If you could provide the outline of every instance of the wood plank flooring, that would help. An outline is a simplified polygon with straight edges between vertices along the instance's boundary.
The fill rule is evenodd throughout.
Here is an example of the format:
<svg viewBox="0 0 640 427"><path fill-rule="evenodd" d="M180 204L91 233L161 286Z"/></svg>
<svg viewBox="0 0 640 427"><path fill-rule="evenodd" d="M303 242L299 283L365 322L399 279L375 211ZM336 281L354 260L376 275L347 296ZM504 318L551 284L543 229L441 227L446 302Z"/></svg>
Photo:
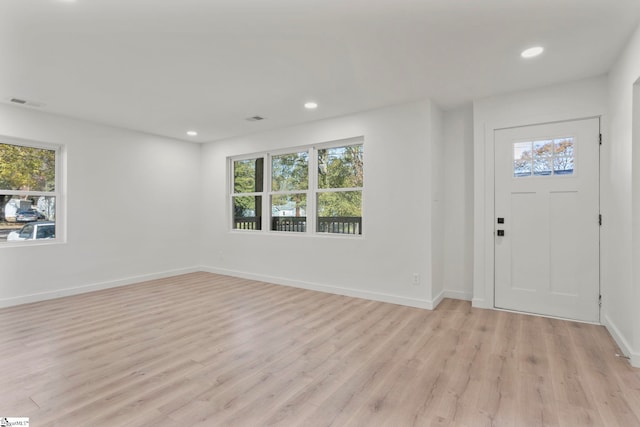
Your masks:
<svg viewBox="0 0 640 427"><path fill-rule="evenodd" d="M186 275L0 310L0 416L29 416L32 426L503 426L640 426L640 371L614 355L618 350L604 327L538 317L471 308L469 302L448 300L432 311L326 294L206 273Z"/></svg>

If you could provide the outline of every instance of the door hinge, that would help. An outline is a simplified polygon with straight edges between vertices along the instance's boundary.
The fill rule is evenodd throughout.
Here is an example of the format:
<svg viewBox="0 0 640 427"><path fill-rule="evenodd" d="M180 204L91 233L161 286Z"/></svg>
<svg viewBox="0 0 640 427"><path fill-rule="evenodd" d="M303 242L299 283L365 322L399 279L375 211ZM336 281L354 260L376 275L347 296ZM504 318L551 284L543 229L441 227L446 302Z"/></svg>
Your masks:
<svg viewBox="0 0 640 427"><path fill-rule="evenodd" d="M602 305L602 295L600 294L598 299L598 303L601 308Z"/></svg>
<svg viewBox="0 0 640 427"><path fill-rule="evenodd" d="M603 215L599 214L598 219L599 226L602 226L602 216Z"/></svg>
<svg viewBox="0 0 640 427"><path fill-rule="evenodd" d="M599 137L599 145L602 145L602 135L600 132Z"/></svg>

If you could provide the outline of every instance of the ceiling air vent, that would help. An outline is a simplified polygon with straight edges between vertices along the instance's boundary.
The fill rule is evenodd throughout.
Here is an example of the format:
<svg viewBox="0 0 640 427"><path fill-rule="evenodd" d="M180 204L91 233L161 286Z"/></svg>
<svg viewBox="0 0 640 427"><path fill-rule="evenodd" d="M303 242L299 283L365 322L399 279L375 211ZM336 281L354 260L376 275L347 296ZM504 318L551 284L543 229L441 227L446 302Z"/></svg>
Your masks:
<svg viewBox="0 0 640 427"><path fill-rule="evenodd" d="M26 106L34 107L38 108L43 106L43 104L36 102L28 100L17 98L10 98L9 102L16 104Z"/></svg>
<svg viewBox="0 0 640 427"><path fill-rule="evenodd" d="M264 117L258 116L254 116L252 117L246 118L247 121L257 121L264 120Z"/></svg>

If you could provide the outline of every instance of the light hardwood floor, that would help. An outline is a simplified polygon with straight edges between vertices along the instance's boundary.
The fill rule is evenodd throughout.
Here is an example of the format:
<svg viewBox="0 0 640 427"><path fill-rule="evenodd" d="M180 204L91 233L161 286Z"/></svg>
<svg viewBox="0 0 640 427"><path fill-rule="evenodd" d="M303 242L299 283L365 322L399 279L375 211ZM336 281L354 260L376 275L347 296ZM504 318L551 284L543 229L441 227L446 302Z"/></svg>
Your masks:
<svg viewBox="0 0 640 427"><path fill-rule="evenodd" d="M640 426L640 370L631 368L626 360L615 357L616 345L603 327L525 315L471 308L469 302L446 300L434 311L412 308L285 287L206 273L197 273L0 310L0 416L29 416L32 426L322 426Z"/></svg>

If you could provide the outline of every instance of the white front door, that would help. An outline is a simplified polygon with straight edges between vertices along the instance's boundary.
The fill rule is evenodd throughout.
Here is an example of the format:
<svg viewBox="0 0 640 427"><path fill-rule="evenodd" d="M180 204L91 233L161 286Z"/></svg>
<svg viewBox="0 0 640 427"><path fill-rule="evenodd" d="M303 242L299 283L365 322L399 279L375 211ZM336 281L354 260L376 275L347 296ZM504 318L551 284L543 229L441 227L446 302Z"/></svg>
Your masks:
<svg viewBox="0 0 640 427"><path fill-rule="evenodd" d="M498 130L494 132L495 152L495 307L585 321L599 322L599 118L586 119Z"/></svg>

